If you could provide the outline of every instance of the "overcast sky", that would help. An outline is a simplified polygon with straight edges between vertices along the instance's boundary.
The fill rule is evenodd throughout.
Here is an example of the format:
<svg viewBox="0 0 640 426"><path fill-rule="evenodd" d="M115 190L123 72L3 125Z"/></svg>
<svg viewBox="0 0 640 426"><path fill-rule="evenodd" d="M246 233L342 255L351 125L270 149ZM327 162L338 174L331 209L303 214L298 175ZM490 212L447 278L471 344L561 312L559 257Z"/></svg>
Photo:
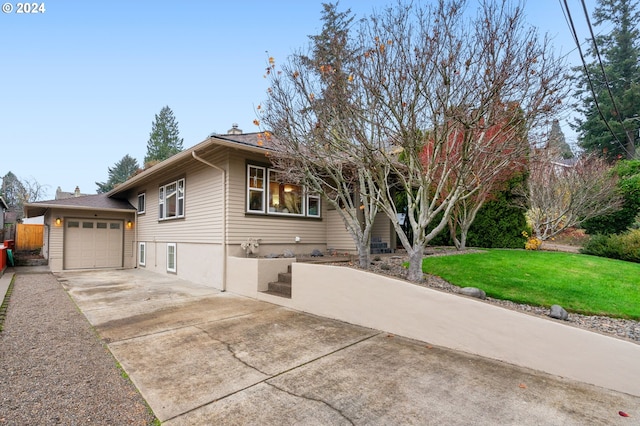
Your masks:
<svg viewBox="0 0 640 426"><path fill-rule="evenodd" d="M265 99L266 81L262 76L269 55L281 61L294 51L307 45L308 37L321 31L321 2L308 0L214 1L111 0L73 1L50 0L44 2L45 13L17 14L17 1L5 2L0 21L0 177L11 171L22 179L33 179L48 187L47 198L53 198L57 186L69 192L77 186L85 193L96 193L95 181L107 181L107 171L127 153L142 163L154 116L167 104L173 111L186 148L201 142L212 132L225 133L236 122L246 133L259 130L251 123L255 117L254 108ZM558 0L529 0L525 7L528 22L553 37L555 50L569 55L570 62L577 66L578 57ZM379 0L341 0L340 10L350 8L359 18L395 2ZM582 40L588 37L580 0L568 0ZM563 129L570 143L576 139L563 121ZM593 12L595 0L587 0L588 11Z"/></svg>

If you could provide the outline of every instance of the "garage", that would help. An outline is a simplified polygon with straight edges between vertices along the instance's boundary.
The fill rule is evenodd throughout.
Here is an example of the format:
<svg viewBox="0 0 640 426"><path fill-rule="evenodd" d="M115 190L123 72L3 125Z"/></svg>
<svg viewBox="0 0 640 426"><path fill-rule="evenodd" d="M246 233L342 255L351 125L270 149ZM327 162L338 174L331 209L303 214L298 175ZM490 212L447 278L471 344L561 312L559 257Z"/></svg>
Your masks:
<svg viewBox="0 0 640 426"><path fill-rule="evenodd" d="M64 269L83 269L123 267L123 260L124 222L120 220L70 218L65 220L64 238L65 242Z"/></svg>

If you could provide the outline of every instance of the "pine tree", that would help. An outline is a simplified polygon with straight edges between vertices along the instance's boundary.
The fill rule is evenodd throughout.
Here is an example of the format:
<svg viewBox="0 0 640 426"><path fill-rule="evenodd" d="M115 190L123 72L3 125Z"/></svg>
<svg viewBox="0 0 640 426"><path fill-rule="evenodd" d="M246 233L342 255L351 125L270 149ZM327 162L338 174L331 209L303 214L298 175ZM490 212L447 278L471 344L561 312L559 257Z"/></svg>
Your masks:
<svg viewBox="0 0 640 426"><path fill-rule="evenodd" d="M561 156L565 159L569 159L574 158L574 154L571 149L569 145L566 141L564 133L562 131L558 120L553 120L552 125L549 136L548 146L560 152Z"/></svg>
<svg viewBox="0 0 640 426"><path fill-rule="evenodd" d="M592 43L589 53L594 60L587 67L586 73L583 68L579 73L579 93L582 105L579 111L585 117L576 121L576 128L580 134L579 143L585 151L598 153L611 160L622 158L634 158L636 147L636 136L640 122L636 117L640 109L640 59L639 32L635 24L640 16L636 8L637 4L635 0L599 0L593 16L595 27L605 24L605 27L613 24L613 29L607 34L594 37L602 62L601 68Z"/></svg>
<svg viewBox="0 0 640 426"><path fill-rule="evenodd" d="M171 109L167 105L161 109L160 113L155 115L155 119L152 124L152 128L149 139L147 143L147 153L144 159L145 168L155 163L160 162L178 153L183 150L183 140L179 135L178 124Z"/></svg>
<svg viewBox="0 0 640 426"><path fill-rule="evenodd" d="M112 168L108 168L108 180L105 182L95 182L98 187L97 189L97 193L107 193L119 184L124 182L137 172L139 170L139 166L137 160L127 154L118 162Z"/></svg>

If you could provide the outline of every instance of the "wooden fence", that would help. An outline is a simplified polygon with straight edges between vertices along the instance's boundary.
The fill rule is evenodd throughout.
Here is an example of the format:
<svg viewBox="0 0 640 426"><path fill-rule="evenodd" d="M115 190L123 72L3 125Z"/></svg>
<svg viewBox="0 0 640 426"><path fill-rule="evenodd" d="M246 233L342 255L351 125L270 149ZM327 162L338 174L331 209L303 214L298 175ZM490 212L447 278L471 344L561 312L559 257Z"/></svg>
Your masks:
<svg viewBox="0 0 640 426"><path fill-rule="evenodd" d="M43 244L44 225L40 224L17 224L15 244L16 244L16 251L25 250L34 250L42 248Z"/></svg>

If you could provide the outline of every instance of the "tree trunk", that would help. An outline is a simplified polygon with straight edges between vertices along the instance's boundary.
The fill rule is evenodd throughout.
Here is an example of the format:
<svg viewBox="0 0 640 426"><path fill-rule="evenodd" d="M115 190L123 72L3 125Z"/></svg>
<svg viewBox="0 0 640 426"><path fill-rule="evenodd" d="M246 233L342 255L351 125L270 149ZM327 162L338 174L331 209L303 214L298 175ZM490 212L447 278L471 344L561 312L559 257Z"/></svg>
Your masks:
<svg viewBox="0 0 640 426"><path fill-rule="evenodd" d="M358 246L358 250L359 266L364 269L369 269L370 265L370 248L366 241L359 240L357 242Z"/></svg>
<svg viewBox="0 0 640 426"><path fill-rule="evenodd" d="M415 248L408 253L409 257L409 267L408 272L407 279L412 282L422 282L424 279L424 275L422 271L422 267L423 251L422 247Z"/></svg>
<svg viewBox="0 0 640 426"><path fill-rule="evenodd" d="M468 229L463 229L465 228L461 229L461 233L460 238L457 245L456 244L456 248L459 252L466 249L466 240Z"/></svg>

